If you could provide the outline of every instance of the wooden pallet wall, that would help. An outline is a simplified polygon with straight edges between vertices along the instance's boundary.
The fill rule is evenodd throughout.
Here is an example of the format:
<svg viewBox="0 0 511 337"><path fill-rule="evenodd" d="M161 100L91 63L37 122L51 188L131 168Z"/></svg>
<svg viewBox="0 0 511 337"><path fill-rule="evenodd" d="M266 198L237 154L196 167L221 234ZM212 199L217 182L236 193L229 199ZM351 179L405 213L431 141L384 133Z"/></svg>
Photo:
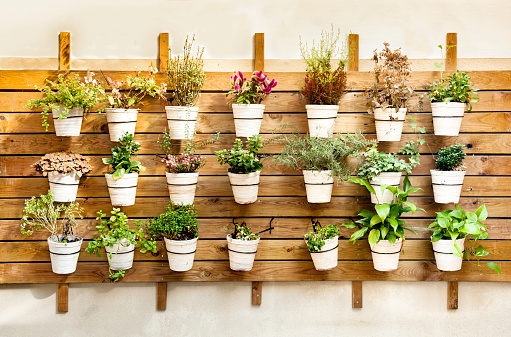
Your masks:
<svg viewBox="0 0 511 337"><path fill-rule="evenodd" d="M441 272L436 269L428 233L423 230L407 236L398 270L391 272L374 271L367 241L363 240L353 245L347 241L351 232L342 228L338 268L325 272L315 271L302 235L311 230L311 218L318 219L323 224L342 223L359 208L372 208L367 191L351 182L335 185L331 204L307 204L302 173L273 165L271 158L264 160L258 201L250 205L239 205L234 202L225 167L219 166L213 154L215 150L231 147L235 136L232 113L225 96L225 90L229 88L230 73L206 73L207 80L198 105L201 111L197 139L207 139L217 131L221 132L220 141L199 151L208 158L207 166L201 170L195 199L200 219L200 237L193 269L185 273L170 272L162 244L159 256L136 253L134 265L121 282L160 282L159 295L164 294L167 281L319 281L328 280L361 281L511 281L511 234L509 213L511 176L511 136L509 132L511 104L511 71L477 71L470 74L480 90L480 101L474 104L474 111L465 115L459 137L434 137L429 99L424 98L423 112L413 108L410 115L416 117L418 124L426 127L425 139L432 152L458 141L465 145L468 155L466 160L467 172L460 202L465 209L472 210L486 203L490 217L487 221L490 237L484 244L490 255L483 259L498 262L502 271L502 277L487 268L481 268L465 262L460 272ZM109 282L106 255L98 258L82 251L76 272L70 275L58 275L51 272L45 232L26 237L18 231L25 199L48 191L48 180L37 174L31 166L45 153L70 150L92 157L94 171L81 180L77 201L86 209L80 233L87 242L93 237L96 212L100 210L108 212L112 209L104 176L108 168L101 161L115 144L109 141L105 114L91 113L84 122L80 137L56 137L52 125L48 133L41 126L39 113L23 107L30 99L42 97L33 87L69 68L69 36L61 36L60 71L0 71L0 283L60 283L59 292L65 295L68 283ZM142 146L139 159L147 169L139 178L136 205L121 208L131 219L143 219L160 214L169 201L163 165L156 156L160 151L156 140L167 125L163 104L153 99L146 99L138 118L135 138ZM305 73L269 73L280 83L265 101L266 107L261 132L264 138L271 137L272 130L281 124L292 123L303 133L308 131L304 100L298 94ZM362 131L369 138L375 138L374 120L366 113L363 90L371 85L371 74L356 71L356 62L352 62L353 67L348 77L349 92L342 100L335 130L339 132ZM229 268L225 237L231 230L233 217L251 224L256 232L267 228L271 219L275 228L271 233L263 233L253 270L249 272L233 272ZM413 171L410 182L423 190L409 199L426 210L406 219L409 226L424 229L430 224L436 212L450 206L434 204L429 171L433 166L433 160L428 148L423 146L422 164ZM411 82L417 91L424 93L429 83L439 79L439 72L413 72ZM380 144L380 150L397 151L407 141L414 138L412 130L406 126L401 142ZM256 61L259 70L264 67L264 36L256 35ZM160 36L160 70L164 67L169 34ZM354 306L361 305L361 287L356 282L354 288ZM255 303L260 302L260 283L254 283ZM262 151L269 154L279 152L279 146L273 144ZM107 72L114 79L121 79L127 72ZM167 80L161 72L157 77L158 82ZM455 62L449 57L448 67L455 68ZM453 282L449 292L457 293ZM353 41L358 41L358 36L352 36Z"/></svg>

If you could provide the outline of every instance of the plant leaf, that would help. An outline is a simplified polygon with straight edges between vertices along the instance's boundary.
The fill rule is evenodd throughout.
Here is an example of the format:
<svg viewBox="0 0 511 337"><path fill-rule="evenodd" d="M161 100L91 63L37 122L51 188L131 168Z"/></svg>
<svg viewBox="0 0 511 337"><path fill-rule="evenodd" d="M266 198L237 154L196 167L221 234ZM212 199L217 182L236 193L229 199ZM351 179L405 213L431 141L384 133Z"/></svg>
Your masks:
<svg viewBox="0 0 511 337"><path fill-rule="evenodd" d="M379 242L380 240L380 230L376 229L372 229L369 234L368 239L368 241L371 247L375 244Z"/></svg>
<svg viewBox="0 0 511 337"><path fill-rule="evenodd" d="M501 275L501 271L499 266L495 263L493 262L489 262L485 265L488 267L492 269L498 273L500 275Z"/></svg>
<svg viewBox="0 0 511 337"><path fill-rule="evenodd" d="M390 205L388 204L376 204L374 207L380 218L382 223L383 223L388 216L390 211Z"/></svg>

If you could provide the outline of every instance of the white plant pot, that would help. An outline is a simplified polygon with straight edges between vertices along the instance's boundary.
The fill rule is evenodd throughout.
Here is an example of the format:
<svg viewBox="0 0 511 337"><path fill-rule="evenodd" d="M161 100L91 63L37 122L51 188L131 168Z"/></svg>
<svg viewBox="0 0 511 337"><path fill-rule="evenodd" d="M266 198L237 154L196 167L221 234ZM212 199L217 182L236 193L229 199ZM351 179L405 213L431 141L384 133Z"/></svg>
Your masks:
<svg viewBox="0 0 511 337"><path fill-rule="evenodd" d="M437 268L442 271L456 271L461 269L462 265L462 259L452 253L450 249L455 243L450 239L443 239L432 243L434 253L436 262ZM465 238L456 239L456 243L464 250L464 246Z"/></svg>
<svg viewBox="0 0 511 337"><path fill-rule="evenodd" d="M229 253L230 269L237 271L250 271L253 267L255 257L260 239L254 240L246 240L232 239L230 233L227 237L228 249Z"/></svg>
<svg viewBox="0 0 511 337"><path fill-rule="evenodd" d="M138 173L126 173L123 177L116 180L113 178L111 174L105 174L106 179L112 205L115 206L129 206L134 205L135 201L138 178Z"/></svg>
<svg viewBox="0 0 511 337"><path fill-rule="evenodd" d="M193 204L198 180L199 172L185 173L172 173L166 172L167 183L170 197L170 200L175 204L179 204L186 205Z"/></svg>
<svg viewBox="0 0 511 337"><path fill-rule="evenodd" d="M192 139L194 136L198 113L200 107L173 106L165 106L167 117L168 125L170 132L171 139Z"/></svg>
<svg viewBox="0 0 511 337"><path fill-rule="evenodd" d="M59 202L71 202L76 200L76 197L80 178L75 172L63 174L63 173L53 173L48 174L48 178L50 189L53 193L54 197L54 201Z"/></svg>
<svg viewBox="0 0 511 337"><path fill-rule="evenodd" d="M48 238L47 240L49 248L52 268L53 273L60 274L69 274L75 272L80 251L83 240L79 238L80 240L76 242L64 243L55 242Z"/></svg>
<svg viewBox="0 0 511 337"><path fill-rule="evenodd" d="M332 170L319 171L307 170L303 170L304 180L307 196L307 201L310 203L326 203L330 202L333 188L334 180L335 179L331 176Z"/></svg>
<svg viewBox="0 0 511 337"><path fill-rule="evenodd" d="M110 269L117 270L126 270L132 268L134 258L135 246L136 245L132 244L128 245L127 239L122 239L111 247L106 246L105 250L107 253L107 258L109 263Z"/></svg>
<svg viewBox="0 0 511 337"><path fill-rule="evenodd" d="M396 270L398 267L400 253L402 246L403 242L401 238L398 238L393 246L388 240L381 240L371 248L371 252L373 261L374 269L380 271L387 271Z"/></svg>
<svg viewBox="0 0 511 337"><path fill-rule="evenodd" d="M54 125L56 136L79 136L80 134L82 122L83 121L84 111L82 108L71 108L68 113L66 118L59 119L60 114L65 110L64 105L57 105L57 109L52 109L52 116L54 121Z"/></svg>
<svg viewBox="0 0 511 337"><path fill-rule="evenodd" d="M397 112L395 108L385 108L387 109L375 108L374 111L375 124L377 136L377 141L400 141L404 123L406 116L407 108L401 108Z"/></svg>
<svg viewBox="0 0 511 337"><path fill-rule="evenodd" d="M309 133L311 137L332 138L334 129L337 115L339 109L339 105L306 105L307 112L307 116L309 128Z"/></svg>
<svg viewBox="0 0 511 337"><path fill-rule="evenodd" d="M385 185L390 185L396 187L398 187L400 183L400 179L402 175L402 172L383 172L376 177L370 180L370 184L375 190L376 194L371 193L371 202L374 204L392 203L393 199L393 194L389 190L385 190L382 195L380 186Z"/></svg>
<svg viewBox="0 0 511 337"><path fill-rule="evenodd" d="M191 269L193 265L194 258L197 245L198 238L193 239L189 240L171 240L164 238L165 243L168 257L169 265L170 269L178 272L187 271Z"/></svg>
<svg viewBox="0 0 511 337"><path fill-rule="evenodd" d="M441 136L458 136L464 114L466 103L454 102L432 102L431 104L433 121L434 127L434 134Z"/></svg>
<svg viewBox="0 0 511 337"><path fill-rule="evenodd" d="M260 174L260 171L250 173L246 174L237 174L228 172L228 174L233 192L234 198L236 203L241 204L247 204L254 203L257 199L258 190Z"/></svg>
<svg viewBox="0 0 511 337"><path fill-rule="evenodd" d="M139 109L132 109L110 108L105 108L109 131L110 137L111 142L118 142L122 135L127 132L133 135L135 134L135 130L137 119Z"/></svg>
<svg viewBox="0 0 511 337"><path fill-rule="evenodd" d="M325 244L319 252L310 252L316 270L321 271L329 270L337 267L338 263L338 248L339 244L338 240L338 236L333 237L335 238L325 240Z"/></svg>
<svg viewBox="0 0 511 337"><path fill-rule="evenodd" d="M232 104L233 114L235 126L236 133L236 137L251 137L259 134L265 108L265 104Z"/></svg>
<svg viewBox="0 0 511 337"><path fill-rule="evenodd" d="M458 203L459 201L463 183L466 171L450 171L430 170L432 179L432 183L434 198L435 202L441 204L454 203Z"/></svg>

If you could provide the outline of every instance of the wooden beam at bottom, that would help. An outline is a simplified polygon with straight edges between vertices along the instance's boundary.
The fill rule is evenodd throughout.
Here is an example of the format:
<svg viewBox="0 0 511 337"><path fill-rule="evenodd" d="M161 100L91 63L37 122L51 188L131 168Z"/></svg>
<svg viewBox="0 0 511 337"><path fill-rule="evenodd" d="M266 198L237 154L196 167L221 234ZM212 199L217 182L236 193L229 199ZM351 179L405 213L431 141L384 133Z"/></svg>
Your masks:
<svg viewBox="0 0 511 337"><path fill-rule="evenodd" d="M448 281L447 309L458 309L458 282L456 281Z"/></svg>
<svg viewBox="0 0 511 337"><path fill-rule="evenodd" d="M58 284L57 299L57 311L60 312L68 312L69 283L60 283Z"/></svg>
<svg viewBox="0 0 511 337"><path fill-rule="evenodd" d="M166 310L167 304L167 282L158 282L157 285L157 310Z"/></svg>
<svg viewBox="0 0 511 337"><path fill-rule="evenodd" d="M260 281L253 281L252 284L252 305L261 305L262 289L262 282Z"/></svg>
<svg viewBox="0 0 511 337"><path fill-rule="evenodd" d="M362 288L362 281L352 281L352 308L362 308L362 293L363 295Z"/></svg>

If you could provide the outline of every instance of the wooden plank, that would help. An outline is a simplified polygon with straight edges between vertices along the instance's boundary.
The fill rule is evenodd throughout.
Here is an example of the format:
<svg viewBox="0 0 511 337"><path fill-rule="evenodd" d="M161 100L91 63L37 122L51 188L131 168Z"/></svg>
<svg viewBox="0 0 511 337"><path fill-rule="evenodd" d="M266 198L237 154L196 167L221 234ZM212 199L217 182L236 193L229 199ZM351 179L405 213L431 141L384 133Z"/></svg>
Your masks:
<svg viewBox="0 0 511 337"><path fill-rule="evenodd" d="M219 262L195 261L192 270L183 273L170 271L168 262L135 262L132 269L127 270L125 278L119 283L142 282L202 282L247 281L363 281L448 281L471 282L511 282L511 262L498 262L503 274L500 276L488 268L481 268L465 262L460 271L452 272L442 272L437 270L433 262L425 261L401 261L397 270L389 272L381 272L374 270L372 261L352 261L340 262L337 268L324 272L315 271L312 261L255 261L253 270L248 272L235 272L230 270L228 261ZM10 263L0 265L0 284L62 283L111 283L108 274L108 267L106 263L78 263L76 272L69 275L60 275L52 273L50 263Z"/></svg>
<svg viewBox="0 0 511 337"><path fill-rule="evenodd" d="M59 53L58 51L59 59L59 70L62 71L69 71L70 69L71 57L71 52L70 47L71 41L70 32L60 32L59 37Z"/></svg>
<svg viewBox="0 0 511 337"><path fill-rule="evenodd" d="M262 297L262 282L260 281L253 281L252 284L252 295L251 304L254 305L261 305Z"/></svg>
<svg viewBox="0 0 511 337"><path fill-rule="evenodd" d="M69 288L69 284L67 283L58 283L57 300L57 311L61 313L64 312L68 312L68 308Z"/></svg>
<svg viewBox="0 0 511 337"><path fill-rule="evenodd" d="M349 71L359 71L359 34L349 34L348 40L349 52Z"/></svg>
<svg viewBox="0 0 511 337"><path fill-rule="evenodd" d="M158 71L161 72L165 72L167 69L167 63L169 59L169 33L160 33L159 35L158 62Z"/></svg>
<svg viewBox="0 0 511 337"><path fill-rule="evenodd" d="M166 310L167 304L167 282L158 282L157 285L157 310Z"/></svg>
<svg viewBox="0 0 511 337"><path fill-rule="evenodd" d="M264 33L255 33L254 40L254 51L255 49L254 58L254 70L257 71L264 71L264 62L265 58L264 49Z"/></svg>
<svg viewBox="0 0 511 337"><path fill-rule="evenodd" d="M458 309L458 282L456 281L449 281L447 282L448 286L447 305L447 309L454 310Z"/></svg>
<svg viewBox="0 0 511 337"><path fill-rule="evenodd" d="M457 33L447 33L446 37L446 49L445 56L446 54L445 66L445 70L451 72L453 72L457 70ZM450 48L447 48L449 46L454 46Z"/></svg>
<svg viewBox="0 0 511 337"><path fill-rule="evenodd" d="M362 281L352 281L352 308L362 308L363 306L363 301L362 303L363 298L362 293L363 288L362 287Z"/></svg>

